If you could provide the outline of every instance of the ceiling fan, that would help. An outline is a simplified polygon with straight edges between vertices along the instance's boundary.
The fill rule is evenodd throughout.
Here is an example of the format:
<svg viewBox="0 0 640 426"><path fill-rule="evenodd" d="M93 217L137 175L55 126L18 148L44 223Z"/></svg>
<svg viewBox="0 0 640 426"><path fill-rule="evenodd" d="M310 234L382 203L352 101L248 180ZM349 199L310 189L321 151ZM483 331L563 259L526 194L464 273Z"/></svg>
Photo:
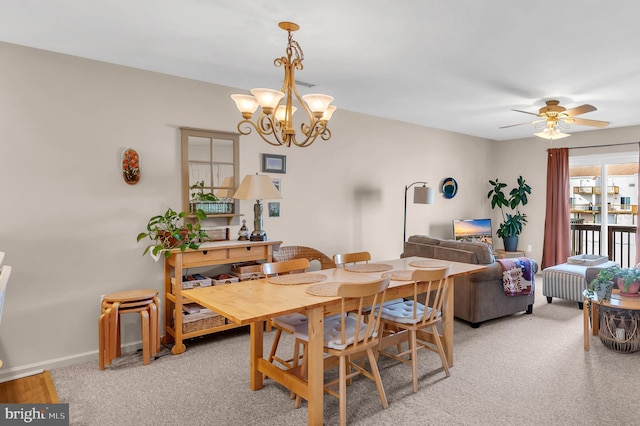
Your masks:
<svg viewBox="0 0 640 426"><path fill-rule="evenodd" d="M607 126L610 122L589 119L577 118L575 116L598 110L594 106L587 104L568 109L560 105L558 100L548 100L545 107L540 108L538 114L522 110L512 109L514 111L532 115L540 118L533 121L500 127L501 128L506 128L529 124L534 124L537 129L544 129L540 132L533 135L547 139L560 139L571 135L560 130L568 130L568 124L573 124L597 127L602 128Z"/></svg>

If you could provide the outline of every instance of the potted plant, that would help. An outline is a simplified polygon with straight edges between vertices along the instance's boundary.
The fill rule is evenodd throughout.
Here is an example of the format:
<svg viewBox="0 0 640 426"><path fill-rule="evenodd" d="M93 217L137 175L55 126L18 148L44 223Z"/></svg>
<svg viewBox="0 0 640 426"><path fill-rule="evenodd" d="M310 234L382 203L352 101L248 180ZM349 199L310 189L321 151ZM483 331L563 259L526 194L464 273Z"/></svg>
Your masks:
<svg viewBox="0 0 640 426"><path fill-rule="evenodd" d="M620 267L616 265L606 268L602 268L597 275L589 284L584 294L590 301L597 295L597 300L605 300L609 298L614 284L614 281L620 272Z"/></svg>
<svg viewBox="0 0 640 426"><path fill-rule="evenodd" d="M200 209L206 214L233 213L233 202L229 202L227 199L221 200L214 194L211 192L204 192L204 181L198 181L189 188L195 192L191 192L191 199L190 201L191 211L194 212Z"/></svg>
<svg viewBox="0 0 640 426"><path fill-rule="evenodd" d="M143 255L149 252L155 256L165 249L165 257L169 257L170 253L168 249L177 248L184 251L188 248L194 249L198 248L202 239L206 237L205 231L201 230L200 221L206 219L206 214L201 210L195 210L195 223L185 223L184 218L190 213L186 212L177 212L170 208L163 214L154 216L150 218L146 227L146 232L139 233L136 240L139 242L147 237L152 241L144 250Z"/></svg>
<svg viewBox="0 0 640 426"><path fill-rule="evenodd" d="M617 279L617 286L620 291L622 295L636 295L640 290L640 270L633 268L623 268L618 272Z"/></svg>
<svg viewBox="0 0 640 426"><path fill-rule="evenodd" d="M497 236L503 239L505 251L517 251L518 236L527 222L527 218L526 214L520 212L518 207L528 204L528 197L531 193L531 188L520 175L517 181L517 186L510 190L508 198L503 190L508 185L499 181L499 179L489 180L492 187L487 196L491 201L491 206L493 210L498 206L501 210L503 221L499 226L497 232ZM506 212L505 209L510 209L512 212Z"/></svg>

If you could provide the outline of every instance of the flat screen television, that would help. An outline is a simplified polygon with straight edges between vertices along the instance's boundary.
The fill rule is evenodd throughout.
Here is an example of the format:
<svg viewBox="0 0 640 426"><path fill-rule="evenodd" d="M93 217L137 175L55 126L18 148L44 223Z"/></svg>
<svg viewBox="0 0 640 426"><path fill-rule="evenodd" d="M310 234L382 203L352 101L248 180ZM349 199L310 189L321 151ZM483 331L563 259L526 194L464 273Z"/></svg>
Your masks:
<svg viewBox="0 0 640 426"><path fill-rule="evenodd" d="M467 242L482 242L487 243L493 252L492 237L492 232L491 219L468 219L466 220L453 220L453 235L455 240L459 240Z"/></svg>

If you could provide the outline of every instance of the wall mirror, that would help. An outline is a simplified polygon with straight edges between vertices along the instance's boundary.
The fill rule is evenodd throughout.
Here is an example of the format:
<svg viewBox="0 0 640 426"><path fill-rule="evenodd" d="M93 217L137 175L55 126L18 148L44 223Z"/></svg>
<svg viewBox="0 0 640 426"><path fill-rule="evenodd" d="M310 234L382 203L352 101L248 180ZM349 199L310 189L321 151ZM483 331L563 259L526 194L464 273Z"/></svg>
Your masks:
<svg viewBox="0 0 640 426"><path fill-rule="evenodd" d="M227 224L231 224L232 220L239 215L238 207L240 203L232 197L239 184L239 154L238 150L239 142L239 134L235 133L189 128L181 128L182 188L182 210L191 211L195 208L202 208L211 220L225 219ZM199 193L214 194L218 201L199 204L194 204L192 193ZM191 189L194 185L198 185L198 189Z"/></svg>

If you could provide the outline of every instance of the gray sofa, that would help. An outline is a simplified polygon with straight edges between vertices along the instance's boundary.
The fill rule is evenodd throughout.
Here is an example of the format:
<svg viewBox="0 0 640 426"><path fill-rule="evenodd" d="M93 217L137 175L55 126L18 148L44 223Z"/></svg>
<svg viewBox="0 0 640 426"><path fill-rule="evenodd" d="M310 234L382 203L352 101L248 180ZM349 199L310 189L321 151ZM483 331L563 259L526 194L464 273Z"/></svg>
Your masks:
<svg viewBox="0 0 640 426"><path fill-rule="evenodd" d="M532 313L535 297L534 293L524 296L508 296L504 294L502 266L495 259L488 246L484 243L466 242L440 239L427 236L417 235L409 237L405 245L402 257L417 256L465 263L480 264L486 264L488 268L479 272L455 278L454 285L454 316L468 322L475 328L479 327L482 322L524 311L528 314ZM537 274L538 266L532 259L532 272Z"/></svg>

